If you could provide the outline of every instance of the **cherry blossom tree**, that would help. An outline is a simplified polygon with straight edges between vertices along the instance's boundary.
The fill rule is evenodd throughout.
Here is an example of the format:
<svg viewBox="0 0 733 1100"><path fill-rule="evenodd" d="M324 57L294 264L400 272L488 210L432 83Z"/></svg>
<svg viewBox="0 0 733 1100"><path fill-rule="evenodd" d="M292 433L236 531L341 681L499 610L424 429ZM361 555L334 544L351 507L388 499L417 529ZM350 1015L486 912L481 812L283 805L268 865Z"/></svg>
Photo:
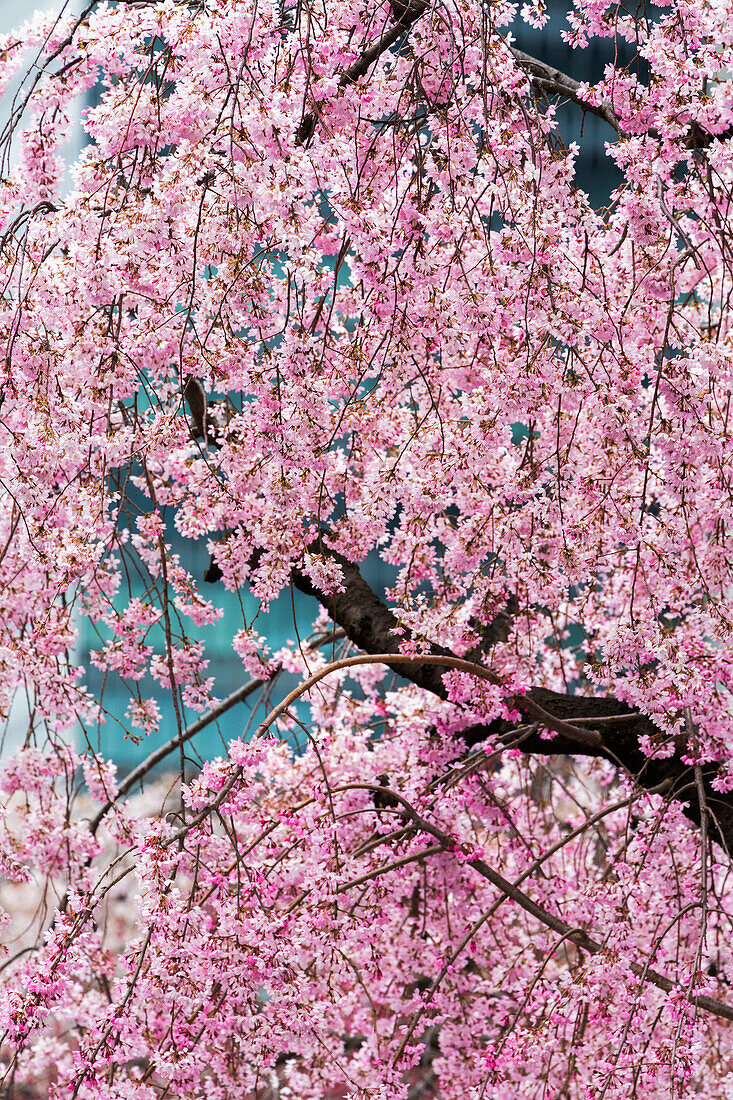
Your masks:
<svg viewBox="0 0 733 1100"><path fill-rule="evenodd" d="M543 26L545 3L496 0L136 0L35 17L0 43L2 87L26 73L8 108L1 186L0 704L28 710L24 746L2 764L0 1071L6 1098L494 1098L733 1097L731 846L733 842L733 326L733 7L728 0L674 0L653 6L578 0L560 27L578 62L599 41L612 59L585 84L515 46L516 21ZM619 183L602 208L594 206L558 129L559 106L602 119ZM259 717L221 756L192 769L186 758L197 734L246 699ZM286 646L267 636L265 612L288 589L316 599L314 619ZM201 628L216 622L242 663L242 688L221 701ZM98 750L102 723L139 742L141 764L123 775ZM214 592L253 596L262 615L222 616ZM88 143L75 164L64 165L64 145L82 106ZM127 691L126 710L114 714L96 687L101 680ZM392 570L386 592L368 578L375 559ZM200 545L200 570L183 565L180 542ZM101 639L86 657L76 639L86 622Z"/></svg>

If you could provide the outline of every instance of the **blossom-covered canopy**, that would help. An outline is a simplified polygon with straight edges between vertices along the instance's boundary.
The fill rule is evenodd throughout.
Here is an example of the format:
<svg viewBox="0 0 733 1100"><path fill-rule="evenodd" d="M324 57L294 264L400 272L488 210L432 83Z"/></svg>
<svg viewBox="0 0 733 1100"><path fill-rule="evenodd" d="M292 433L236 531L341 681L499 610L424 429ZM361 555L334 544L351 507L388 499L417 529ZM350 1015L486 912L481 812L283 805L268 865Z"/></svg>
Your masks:
<svg viewBox="0 0 733 1100"><path fill-rule="evenodd" d="M1 771L0 898L5 908L0 1067L9 1096L126 1100L269 1098L606 1098L733 1097L730 858L733 835L733 600L732 499L733 6L723 0L683 0L629 9L599 0L578 0L561 27L575 57L600 40L612 61L587 84L516 48L510 29L516 17L541 27L546 6L493 0L196 0L130 1L37 17L0 42L0 74L10 110L0 188L0 704L28 716L26 742ZM555 114L559 103L601 117L620 184L598 209L575 174L578 146L563 146ZM289 587L316 599L317 615L288 646L273 645L252 615L220 616L211 585L254 596L262 612ZM283 676L308 681L215 759L192 771L185 756L196 733L242 699L276 703ZM242 661L242 689L221 703L200 628L215 622ZM103 722L130 738L167 740L126 777L97 751ZM64 165L65 142L93 88L82 118L90 141L74 164ZM101 679L128 693L125 713L111 713L94 687ZM364 579L367 556L393 569L386 593ZM203 547L200 571L185 568L175 547L183 538ZM76 643L83 622L101 639L87 659ZM163 763L180 776L149 781Z"/></svg>

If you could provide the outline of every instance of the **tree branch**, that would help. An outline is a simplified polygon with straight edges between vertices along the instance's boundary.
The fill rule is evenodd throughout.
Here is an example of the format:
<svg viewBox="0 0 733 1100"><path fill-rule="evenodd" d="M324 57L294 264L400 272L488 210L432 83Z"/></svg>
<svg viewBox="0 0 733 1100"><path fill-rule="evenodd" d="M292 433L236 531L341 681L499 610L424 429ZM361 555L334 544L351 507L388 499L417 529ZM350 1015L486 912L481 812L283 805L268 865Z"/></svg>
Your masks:
<svg viewBox="0 0 733 1100"><path fill-rule="evenodd" d="M551 740L542 737L539 730L523 738L518 747L525 755L582 755L603 758L624 769L644 789L664 787L672 797L681 801L686 817L700 827L701 811L694 770L681 759L687 747L681 740L670 757L651 759L639 747L642 734L662 747L669 739L649 718L614 697L589 697L558 693L538 686L523 696L515 696L514 704L520 712L536 721L540 710L545 715L539 718L539 727L556 732ZM319 542L312 549L326 554L341 567L343 590L327 594L320 591L312 580L296 569L291 576L298 590L317 599L353 644L369 655L380 654L393 671L444 700L447 694L443 679L444 668L432 661L443 656L449 664L456 661L455 655L437 646L430 649L431 662L400 658L401 641L410 639L396 618L366 583L357 566ZM712 784L718 768L713 764L700 767L700 776L709 810L709 832L727 851L733 851L733 794L717 792ZM492 736L510 742L516 727L502 719L488 724L474 724L460 734L470 748ZM574 729L571 735L572 723L592 731L595 736L581 741Z"/></svg>
<svg viewBox="0 0 733 1100"><path fill-rule="evenodd" d="M365 50L363 54L344 71L339 80L339 87L343 88L354 84L367 73L373 64L408 30L411 25L425 13L430 4L422 0L410 0L406 3L399 1L391 6L397 17L394 25L372 46ZM320 113L320 105L316 104L314 110L304 114L297 131L296 144L305 144L314 133Z"/></svg>
<svg viewBox="0 0 733 1100"><path fill-rule="evenodd" d="M116 802L146 776L169 755L210 725L214 723L237 704L244 702L259 689L272 682L282 673L282 665L277 665L266 679L255 678L248 681L186 727L181 734L176 734L152 752L133 769L126 776L120 783L115 796L102 805L90 823L89 829L93 836L106 815ZM313 652L325 644L329 644L343 637L342 631L332 631L325 634L318 635L307 644L306 651Z"/></svg>
<svg viewBox="0 0 733 1100"><path fill-rule="evenodd" d="M580 83L559 70L513 46L510 51L521 68L529 74L533 85L543 92L553 95L559 95L571 101L587 111L603 119L622 137L627 136L621 127L618 117L609 103L605 102L597 106L587 102L579 94Z"/></svg>
<svg viewBox="0 0 733 1100"><path fill-rule="evenodd" d="M465 862L503 894L548 928L556 932L590 954L598 954L604 950L603 945L582 928L574 927L538 904L523 891L503 877L482 859L469 856ZM733 1007L706 995L694 996L690 991L685 993L679 985L666 976L641 963L629 962L629 969L643 981L647 981L666 993L681 992L690 1003L706 1011L725 1019L733 1020ZM416 812L410 803L399 792L391 791L394 796L418 830L435 838L445 851L454 852L460 848L455 838L442 830ZM373 784L350 784L351 789L379 791Z"/></svg>
<svg viewBox="0 0 733 1100"><path fill-rule="evenodd" d="M534 87L545 94L560 96L579 106L582 110L600 117L622 138L630 136L623 128L613 106L607 100L598 105L587 102L579 93L581 83L555 67L513 46L508 46L515 60L529 76ZM393 0L392 11L397 17L393 26L372 46L344 71L339 80L339 88L350 86L366 75L371 67L428 9L430 4L424 0ZM711 134L693 120L684 143L687 148L700 150L719 140L725 140L733 136L733 126L719 134ZM305 113L299 125L296 136L296 144L305 144L315 132L321 108L316 104L314 110ZM646 132L654 137L659 137L658 131L652 128Z"/></svg>
<svg viewBox="0 0 733 1100"><path fill-rule="evenodd" d="M534 87L548 95L556 95L568 99L586 111L603 119L622 138L630 136L621 126L620 121L611 104L605 101L599 105L590 104L579 95L580 82L559 70L513 46L511 51L515 59L522 69L529 74ZM704 129L698 122L693 120L690 125L684 143L686 148L699 150L709 147L713 142L726 140L733 136L733 126L718 134L714 134ZM645 132L655 138L659 138L659 132L654 128L650 128Z"/></svg>

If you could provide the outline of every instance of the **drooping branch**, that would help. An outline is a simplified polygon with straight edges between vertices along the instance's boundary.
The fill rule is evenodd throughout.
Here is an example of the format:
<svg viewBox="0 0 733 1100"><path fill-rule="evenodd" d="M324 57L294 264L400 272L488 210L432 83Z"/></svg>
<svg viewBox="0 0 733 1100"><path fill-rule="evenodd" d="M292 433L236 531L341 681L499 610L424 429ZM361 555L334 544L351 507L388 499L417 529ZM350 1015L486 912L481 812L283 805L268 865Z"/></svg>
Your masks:
<svg viewBox="0 0 733 1100"><path fill-rule="evenodd" d="M22 87L16 92L10 105L9 116L0 134L0 174L4 174L10 164L10 143L14 133L18 127L36 89L49 72L49 68L73 43L76 34L80 27L84 25L96 6L96 0L88 3L74 20L70 30L44 59L40 50L26 73L32 75L30 87L23 91ZM57 25L66 6L65 4L53 26Z"/></svg>
<svg viewBox="0 0 733 1100"><path fill-rule="evenodd" d="M494 886L508 899L513 901L542 924L590 954L598 954L604 950L603 944L584 929L572 926L536 902L517 886L502 876L482 858L468 855L465 862ZM397 792L391 791L393 796L418 830L435 838L444 850L454 852L460 848L455 838L416 812L410 802ZM643 981L647 981L669 994L681 988L668 977L647 966L633 961L629 963L629 969ZM708 996L696 996L688 994L686 998L699 1008L725 1019L733 1020L733 1007ZM353 789L363 789L378 793L380 789L372 784L350 784ZM407 1044L403 1041L402 1050Z"/></svg>
<svg viewBox="0 0 733 1100"><path fill-rule="evenodd" d="M115 796L104 803L89 824L90 831L94 836L102 821L120 797L124 795L144 779L164 760L185 743L216 722L226 713L238 704L246 702L249 698L266 685L271 683L282 673L282 665L277 665L270 673L269 678L255 678L251 679L231 693L224 699L186 727L181 736L177 734L156 748L128 773L118 786ZM306 644L306 650L313 652L322 646L336 641L343 637L342 631L338 630L322 635L318 635Z"/></svg>

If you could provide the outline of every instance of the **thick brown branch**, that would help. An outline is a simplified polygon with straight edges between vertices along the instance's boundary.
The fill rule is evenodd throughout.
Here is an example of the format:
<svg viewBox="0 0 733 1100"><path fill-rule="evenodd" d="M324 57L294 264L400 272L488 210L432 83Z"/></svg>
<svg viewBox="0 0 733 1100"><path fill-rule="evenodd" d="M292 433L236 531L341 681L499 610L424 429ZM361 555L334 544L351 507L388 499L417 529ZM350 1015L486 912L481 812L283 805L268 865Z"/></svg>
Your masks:
<svg viewBox="0 0 733 1100"><path fill-rule="evenodd" d="M394 24L380 39L375 45L366 50L342 75L339 81L339 86L344 87L354 83L368 72L373 63L396 42L403 33L427 11L429 4L420 0L414 0L414 2L404 3L397 7L393 4L393 10L399 15Z"/></svg>
<svg viewBox="0 0 733 1100"><path fill-rule="evenodd" d="M539 723L540 728L556 730L551 741L541 736L540 730L523 738L519 747L523 753L534 755L564 754L602 757L623 768L645 789L665 787L671 797L681 800L686 816L699 827L701 818L693 768L682 760L686 744L675 744L674 755L653 760L640 750L639 739L642 735L662 747L668 739L649 719L614 697L587 697L558 693L539 687L513 700L518 710L535 721L538 708L556 721ZM342 569L343 590L326 595L301 571L293 571L293 582L301 591L316 598L355 645L367 654L398 654L406 634L395 617L364 580L356 566L321 544L312 547L334 559ZM700 770L710 817L710 833L728 850L733 851L733 795L716 791L711 784L717 769L712 764ZM403 664L404 658L389 665L395 672L441 698L446 698L442 667L418 660ZM461 733L469 747L491 737L512 740L514 726L499 719L489 725L474 725ZM572 723L596 735L584 741L563 731ZM443 656L455 661L455 655L434 646L430 652L432 657Z"/></svg>
<svg viewBox="0 0 733 1100"><path fill-rule="evenodd" d="M339 554L317 543L311 549L326 554L341 567L344 590L327 595L319 590L307 576L299 571L293 571L293 581L298 589L318 600L354 644L366 653L400 654L405 632L392 612L383 604L363 578L358 568ZM413 664L396 663L389 666L392 670L441 698L446 698L447 692L443 680L444 669L417 661ZM433 646L431 654L453 657L448 651Z"/></svg>

